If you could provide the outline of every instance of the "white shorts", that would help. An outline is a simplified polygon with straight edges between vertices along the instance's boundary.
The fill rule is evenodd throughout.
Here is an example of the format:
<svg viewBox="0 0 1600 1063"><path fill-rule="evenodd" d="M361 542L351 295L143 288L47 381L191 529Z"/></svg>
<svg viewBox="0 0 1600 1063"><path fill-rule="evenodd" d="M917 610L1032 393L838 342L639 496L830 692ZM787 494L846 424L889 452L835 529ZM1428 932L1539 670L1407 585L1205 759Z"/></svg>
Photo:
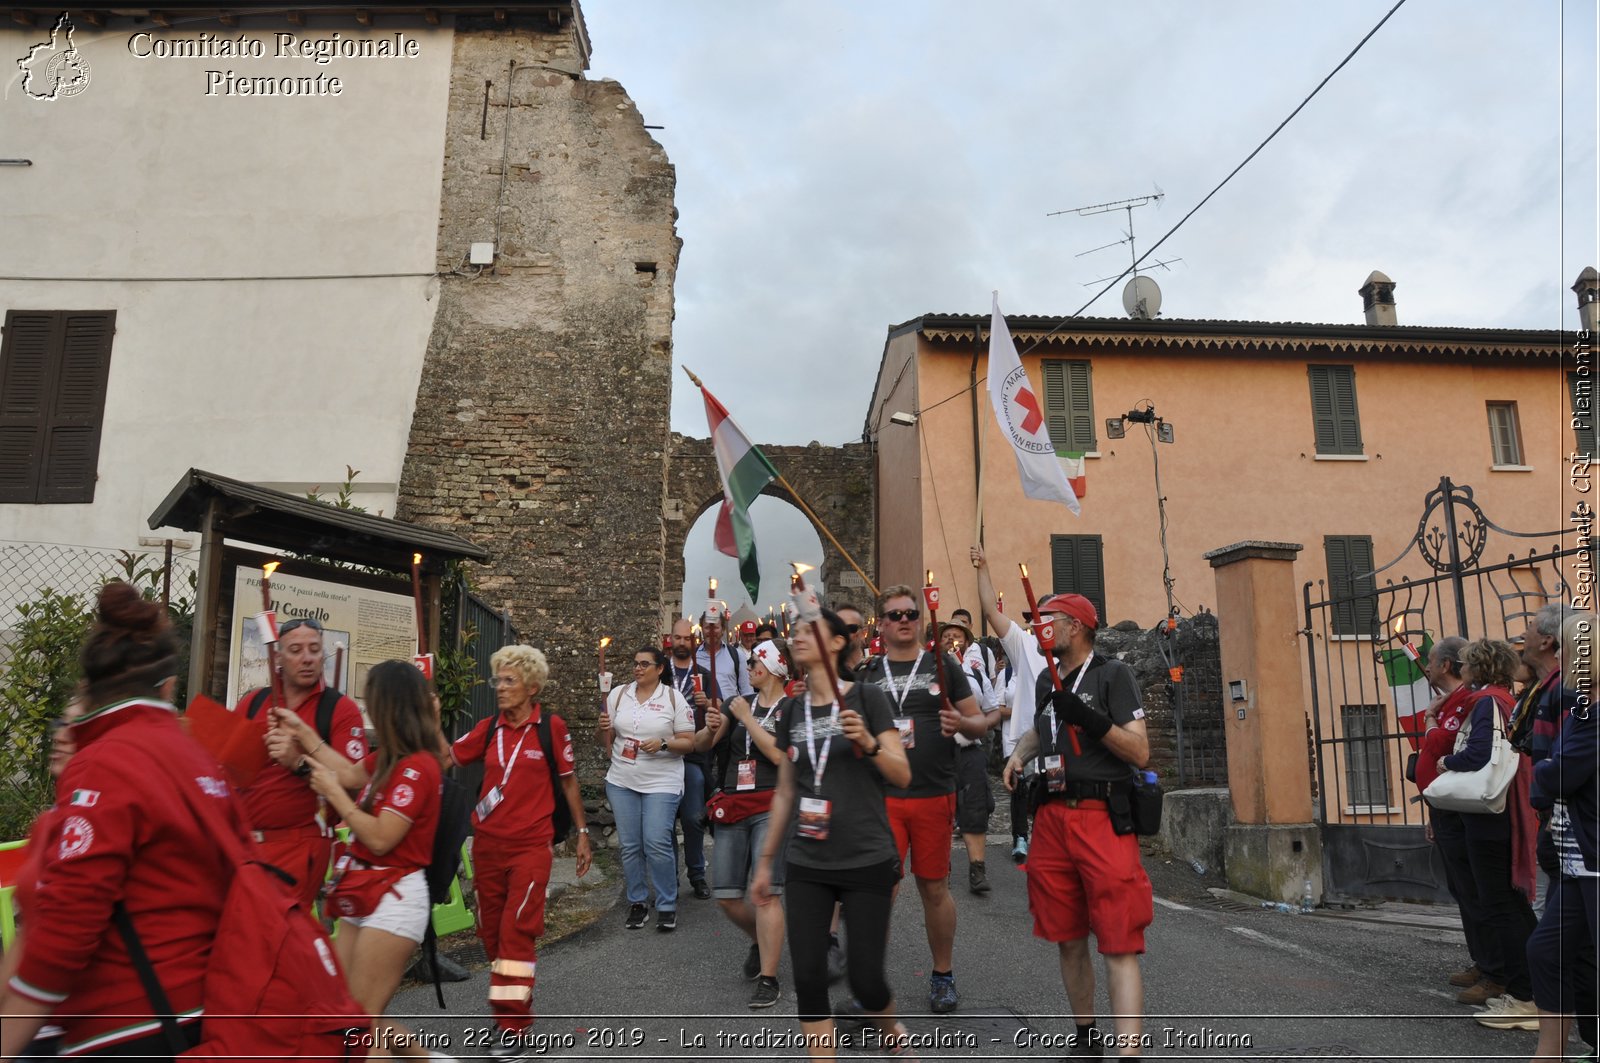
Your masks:
<svg viewBox="0 0 1600 1063"><path fill-rule="evenodd" d="M431 910L425 872L418 869L402 877L382 899L372 913L361 918L343 917L344 921L356 927L376 929L420 943L424 937Z"/></svg>

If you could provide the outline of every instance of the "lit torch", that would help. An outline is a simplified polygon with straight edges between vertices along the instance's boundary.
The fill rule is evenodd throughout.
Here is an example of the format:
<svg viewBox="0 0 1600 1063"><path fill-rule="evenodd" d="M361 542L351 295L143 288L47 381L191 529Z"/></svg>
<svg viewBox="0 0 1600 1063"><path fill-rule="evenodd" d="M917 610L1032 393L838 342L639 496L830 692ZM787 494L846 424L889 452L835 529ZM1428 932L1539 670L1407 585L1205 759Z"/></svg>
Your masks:
<svg viewBox="0 0 1600 1063"><path fill-rule="evenodd" d="M599 639L598 650L598 672L603 674L606 670L606 649L612 640L608 635Z"/></svg>
<svg viewBox="0 0 1600 1063"><path fill-rule="evenodd" d="M269 682L275 704L287 707L279 666L277 648L278 636L276 620L272 606L271 577L280 566L280 562L272 561L263 565L261 584L263 612L256 617L259 635L266 649L269 674Z"/></svg>
<svg viewBox="0 0 1600 1063"><path fill-rule="evenodd" d="M1421 664L1421 656L1410 640L1403 632L1404 615L1395 617L1393 625L1394 636L1399 642L1402 650L1408 659L1414 664Z"/></svg>
<svg viewBox="0 0 1600 1063"><path fill-rule="evenodd" d="M1054 651L1055 640L1053 624L1041 616L1026 564L1019 563L1022 584L1031 615L1035 633L1047 665L1054 689L1058 692L1064 688L1056 666ZM1068 733L1074 754L1078 756L1081 752L1076 727L1068 727Z"/></svg>

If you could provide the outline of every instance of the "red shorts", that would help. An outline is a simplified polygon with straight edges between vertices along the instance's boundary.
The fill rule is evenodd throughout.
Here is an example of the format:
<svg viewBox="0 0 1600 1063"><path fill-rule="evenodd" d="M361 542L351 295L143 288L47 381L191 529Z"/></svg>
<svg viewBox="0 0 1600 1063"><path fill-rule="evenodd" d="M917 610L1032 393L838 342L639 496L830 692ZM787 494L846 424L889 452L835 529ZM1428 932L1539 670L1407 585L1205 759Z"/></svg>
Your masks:
<svg viewBox="0 0 1600 1063"><path fill-rule="evenodd" d="M956 794L928 797L904 798L886 797L887 812L903 871L908 847L911 851L912 874L919 879L943 879L948 877L951 865L952 834L956 807Z"/></svg>
<svg viewBox="0 0 1600 1063"><path fill-rule="evenodd" d="M1026 869L1029 902L1036 938L1056 942L1081 940L1093 932L1099 953L1109 955L1142 954L1145 950L1144 930L1153 920L1153 890L1142 867L1136 835L1115 835L1103 801L1072 808L1059 801L1049 801L1040 806L1034 820Z"/></svg>

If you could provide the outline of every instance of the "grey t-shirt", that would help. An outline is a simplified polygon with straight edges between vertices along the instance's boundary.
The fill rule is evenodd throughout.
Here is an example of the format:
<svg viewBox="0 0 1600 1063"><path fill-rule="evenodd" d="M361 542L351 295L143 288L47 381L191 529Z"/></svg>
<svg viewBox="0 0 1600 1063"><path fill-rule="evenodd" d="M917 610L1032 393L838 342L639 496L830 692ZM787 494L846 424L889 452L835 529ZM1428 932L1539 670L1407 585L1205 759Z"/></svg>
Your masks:
<svg viewBox="0 0 1600 1063"><path fill-rule="evenodd" d="M1058 753L1063 755L1066 779L1086 782L1119 781L1129 778L1131 766L1116 756L1099 741L1080 731L1078 738L1082 751L1080 756L1074 756L1064 720L1047 711L1054 687L1047 671L1039 675L1036 692L1039 710L1035 718L1041 757ZM1093 654L1082 668L1087 669L1076 693L1093 710L1110 718L1113 724L1125 724L1144 717L1138 686L1132 669L1121 662ZM1071 690L1080 670L1076 669L1061 676L1063 689ZM1055 725L1054 735L1050 729L1052 719Z"/></svg>
<svg viewBox="0 0 1600 1063"><path fill-rule="evenodd" d="M897 798L942 796L954 793L956 788L955 759L957 745L953 737L941 734L940 712L943 702L943 695L931 693L929 688L935 679L936 657L932 653L922 655L921 661L892 662L885 657L874 661L871 667L859 674L861 679L878 687L888 698L893 717L911 720L912 738L905 739L911 771L910 785L905 788L889 788L889 795ZM940 653L939 658L943 663L941 682L947 685L951 704L972 696L971 686L958 661L952 655ZM904 700L896 703L896 696L904 694Z"/></svg>
<svg viewBox="0 0 1600 1063"><path fill-rule="evenodd" d="M854 745L843 733L829 705L811 705L810 713L813 730L808 743L805 697L789 697L779 705L775 739L779 749L787 751L795 768L796 800L786 860L791 864L816 868L857 869L897 858L897 853L885 806L886 783L869 757L857 756ZM873 685L857 683L844 696L844 706L861 713L868 730L875 736L895 728L887 697ZM800 800L819 797L831 802L827 839L820 840L799 836ZM820 793L815 783L811 749L816 748L820 759L823 743L827 743L828 753Z"/></svg>

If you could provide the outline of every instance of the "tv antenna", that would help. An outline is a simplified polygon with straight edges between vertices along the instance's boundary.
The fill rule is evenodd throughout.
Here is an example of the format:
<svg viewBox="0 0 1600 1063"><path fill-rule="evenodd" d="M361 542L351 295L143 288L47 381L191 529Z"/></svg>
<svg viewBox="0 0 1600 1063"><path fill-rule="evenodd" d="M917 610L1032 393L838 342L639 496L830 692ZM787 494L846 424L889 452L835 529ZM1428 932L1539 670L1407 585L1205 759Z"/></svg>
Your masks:
<svg viewBox="0 0 1600 1063"><path fill-rule="evenodd" d="M1160 305L1160 291L1152 279L1140 277L1133 214L1135 208L1159 202L1166 197L1164 191L1157 184L1153 193L1121 200L1101 203L1047 213L1047 217L1070 215L1085 217L1121 210L1126 212L1128 224L1124 232L1124 239L1100 246L1074 256L1079 257L1127 243L1130 253L1132 276L1124 292L1124 306L1132 317L1149 319L1155 317ZM1182 259L1170 259L1151 263L1151 267L1167 268ZM1106 278L1088 284L1102 283Z"/></svg>

